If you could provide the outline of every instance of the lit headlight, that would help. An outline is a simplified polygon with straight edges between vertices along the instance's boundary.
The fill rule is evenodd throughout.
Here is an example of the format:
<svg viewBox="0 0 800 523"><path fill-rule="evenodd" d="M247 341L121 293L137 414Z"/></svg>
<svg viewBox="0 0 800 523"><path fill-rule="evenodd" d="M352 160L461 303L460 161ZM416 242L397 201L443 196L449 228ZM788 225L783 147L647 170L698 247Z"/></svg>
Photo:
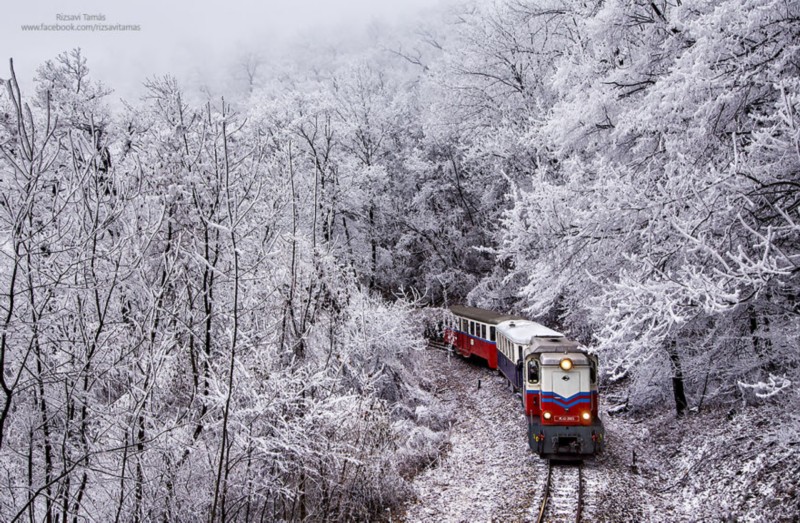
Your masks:
<svg viewBox="0 0 800 523"><path fill-rule="evenodd" d="M582 415L583 420L588 421L591 419L591 414L588 412L584 412Z"/></svg>
<svg viewBox="0 0 800 523"><path fill-rule="evenodd" d="M565 358L560 361L560 368L565 371L570 371L573 367L573 363L570 358Z"/></svg>
<svg viewBox="0 0 800 523"><path fill-rule="evenodd" d="M548 420L551 419L552 415L550 412L544 412L543 417Z"/></svg>

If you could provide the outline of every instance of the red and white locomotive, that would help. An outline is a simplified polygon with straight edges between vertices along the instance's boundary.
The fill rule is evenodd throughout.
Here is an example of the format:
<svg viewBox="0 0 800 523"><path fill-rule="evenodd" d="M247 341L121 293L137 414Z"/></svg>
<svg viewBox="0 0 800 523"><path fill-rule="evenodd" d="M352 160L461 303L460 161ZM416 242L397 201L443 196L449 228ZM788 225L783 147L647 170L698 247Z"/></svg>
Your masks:
<svg viewBox="0 0 800 523"><path fill-rule="evenodd" d="M568 340L564 335L539 324L517 316L504 315L483 309L456 305L450 308L454 318L453 325L445 330L445 341L464 357L477 356L485 360L491 369L497 368L522 395L524 408L528 421L528 439L531 450L546 458L576 458L594 455L602 449L604 430L598 412L597 357L579 348L577 342Z"/></svg>

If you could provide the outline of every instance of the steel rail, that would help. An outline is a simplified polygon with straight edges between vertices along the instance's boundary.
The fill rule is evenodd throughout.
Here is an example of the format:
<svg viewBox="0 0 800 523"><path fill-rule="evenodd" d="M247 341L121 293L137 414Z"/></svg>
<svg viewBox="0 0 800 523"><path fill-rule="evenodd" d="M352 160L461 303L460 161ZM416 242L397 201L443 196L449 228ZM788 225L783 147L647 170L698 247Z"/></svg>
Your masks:
<svg viewBox="0 0 800 523"><path fill-rule="evenodd" d="M551 491L553 487L552 471L554 466L552 460L548 460L548 464L547 475L542 500L536 521L536 523L545 523L545 517L551 496ZM584 485L582 476L583 464L581 463L575 468L578 475L577 487L577 491L575 496L576 502L575 519L576 523L580 523L582 516L583 494Z"/></svg>

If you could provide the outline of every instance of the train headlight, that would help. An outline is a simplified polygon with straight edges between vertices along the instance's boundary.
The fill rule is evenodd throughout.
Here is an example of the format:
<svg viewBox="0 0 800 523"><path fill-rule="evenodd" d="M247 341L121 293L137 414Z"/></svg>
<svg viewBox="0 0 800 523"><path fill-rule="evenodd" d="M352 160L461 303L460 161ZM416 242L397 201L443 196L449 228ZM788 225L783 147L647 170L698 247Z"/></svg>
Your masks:
<svg viewBox="0 0 800 523"><path fill-rule="evenodd" d="M548 420L551 419L552 415L550 412L544 412L543 414L544 418Z"/></svg>
<svg viewBox="0 0 800 523"><path fill-rule="evenodd" d="M591 419L591 414L588 412L584 412L582 415L583 420L588 421Z"/></svg>
<svg viewBox="0 0 800 523"><path fill-rule="evenodd" d="M560 362L560 368L565 371L570 371L573 367L573 363L571 359L569 358L563 358Z"/></svg>

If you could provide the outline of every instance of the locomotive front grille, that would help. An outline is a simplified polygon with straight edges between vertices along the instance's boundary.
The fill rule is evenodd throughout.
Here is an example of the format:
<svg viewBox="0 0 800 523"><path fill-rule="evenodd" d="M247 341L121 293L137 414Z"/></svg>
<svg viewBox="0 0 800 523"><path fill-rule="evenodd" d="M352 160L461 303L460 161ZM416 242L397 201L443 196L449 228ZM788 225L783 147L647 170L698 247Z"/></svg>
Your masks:
<svg viewBox="0 0 800 523"><path fill-rule="evenodd" d="M559 454L577 454L581 453L581 444L580 439L576 436L557 436L555 439L555 452Z"/></svg>

